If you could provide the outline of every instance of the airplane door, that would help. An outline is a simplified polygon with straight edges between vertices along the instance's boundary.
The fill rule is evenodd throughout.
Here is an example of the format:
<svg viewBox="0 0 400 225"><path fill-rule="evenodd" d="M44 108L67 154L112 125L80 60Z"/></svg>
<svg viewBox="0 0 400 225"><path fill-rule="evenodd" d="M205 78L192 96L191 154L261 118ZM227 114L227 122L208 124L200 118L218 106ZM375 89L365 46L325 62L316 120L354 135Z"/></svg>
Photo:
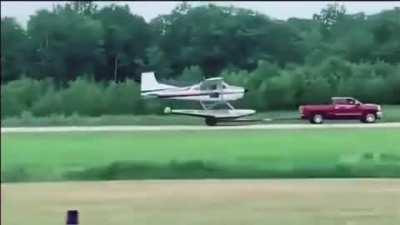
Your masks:
<svg viewBox="0 0 400 225"><path fill-rule="evenodd" d="M220 94L216 92L209 94L210 98L214 99L219 98Z"/></svg>
<svg viewBox="0 0 400 225"><path fill-rule="evenodd" d="M212 92L209 94L209 96L212 100L213 99L218 99L220 96L220 94L221 93L217 92L217 85L215 84L216 85L211 85L209 90Z"/></svg>

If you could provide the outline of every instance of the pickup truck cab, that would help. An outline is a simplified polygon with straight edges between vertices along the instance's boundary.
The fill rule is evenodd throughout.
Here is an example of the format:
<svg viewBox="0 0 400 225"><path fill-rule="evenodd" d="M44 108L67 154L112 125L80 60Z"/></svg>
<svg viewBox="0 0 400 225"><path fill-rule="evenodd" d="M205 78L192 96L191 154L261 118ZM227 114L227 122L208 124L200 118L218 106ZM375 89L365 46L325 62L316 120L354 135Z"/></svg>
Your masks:
<svg viewBox="0 0 400 225"><path fill-rule="evenodd" d="M365 123L374 123L377 119L381 119L383 115L381 106L374 104L365 104L351 97L332 97L332 104L328 105L303 105L299 107L299 111L302 119L310 120L310 123L317 124L321 124L325 119L332 120L359 120Z"/></svg>

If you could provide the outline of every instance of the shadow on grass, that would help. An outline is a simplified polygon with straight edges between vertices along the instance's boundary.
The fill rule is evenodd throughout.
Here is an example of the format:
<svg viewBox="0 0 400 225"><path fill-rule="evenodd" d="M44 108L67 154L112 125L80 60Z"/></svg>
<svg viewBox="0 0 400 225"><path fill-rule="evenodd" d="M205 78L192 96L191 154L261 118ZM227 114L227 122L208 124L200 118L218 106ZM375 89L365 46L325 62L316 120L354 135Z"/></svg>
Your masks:
<svg viewBox="0 0 400 225"><path fill-rule="evenodd" d="M256 167L251 168L247 167L243 168L231 168L210 162L198 160L190 161L172 161L166 164L156 164L148 162L128 161L123 161L115 162L103 167L98 167L77 171L65 173L64 178L68 180L108 180L131 179L180 179L231 178L239 178L243 179L250 178L342 178L365 177L400 177L400 165L397 160L396 163L378 163L367 160L358 161L345 163L341 162L331 165L313 165L315 166L298 165L291 169L258 168ZM391 161L394 157L389 157Z"/></svg>
<svg viewBox="0 0 400 225"><path fill-rule="evenodd" d="M1 178L2 182L26 182L31 180L32 176L29 174L27 169L21 166L18 166L6 171L1 170Z"/></svg>
<svg viewBox="0 0 400 225"><path fill-rule="evenodd" d="M190 178L206 178L212 176L217 176L225 173L225 169L211 163L205 162L198 160L200 161L190 161L184 162L172 161L168 164L159 164L143 161L120 161L112 163L106 166L90 168L80 171L67 172L64 177L69 180L104 180L127 179L167 179Z"/></svg>
<svg viewBox="0 0 400 225"><path fill-rule="evenodd" d="M261 178L368 178L390 178L400 178L400 155L380 153L367 153L369 152L355 155L347 155L340 158L336 163L334 162L330 165L318 163L295 164L294 166L284 169L274 168L274 166L268 167L268 163L255 162L253 166L225 166L217 164L213 162L199 160L187 161L179 161L173 160L168 163L161 164L145 161L119 161L103 166L88 168L76 171L67 171L63 173L61 177L44 174L42 177L37 175L31 176L26 168L16 167L1 173L3 182L53 181L68 180L118 180L141 179L213 179L223 179L238 178L242 179Z"/></svg>

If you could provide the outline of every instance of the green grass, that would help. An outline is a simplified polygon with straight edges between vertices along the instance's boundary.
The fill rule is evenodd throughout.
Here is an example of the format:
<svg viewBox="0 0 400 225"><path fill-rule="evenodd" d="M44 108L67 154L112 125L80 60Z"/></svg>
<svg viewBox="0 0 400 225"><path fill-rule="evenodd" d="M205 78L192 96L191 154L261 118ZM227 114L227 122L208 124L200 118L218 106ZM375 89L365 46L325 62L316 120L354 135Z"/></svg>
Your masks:
<svg viewBox="0 0 400 225"><path fill-rule="evenodd" d="M255 130L237 131L231 130L217 131L169 131L147 132L99 132L43 133L12 133L2 134L1 149L2 175L3 181L11 182L16 181L97 180L165 178L244 178L293 177L400 177L400 128L376 129L275 130Z"/></svg>
<svg viewBox="0 0 400 225"><path fill-rule="evenodd" d="M186 116L166 115L105 115L97 117L92 117L75 115L71 116L57 115L46 117L35 117L28 113L24 113L19 117L9 117L1 120L1 127L8 127L31 126L87 126L110 125L188 125L204 125L204 119ZM307 121L298 120L299 114L297 110L283 110L277 111L260 112L249 118L261 118L259 119L270 118L274 120L269 123L307 123ZM384 117L380 122L400 122L400 105L385 105L383 107Z"/></svg>

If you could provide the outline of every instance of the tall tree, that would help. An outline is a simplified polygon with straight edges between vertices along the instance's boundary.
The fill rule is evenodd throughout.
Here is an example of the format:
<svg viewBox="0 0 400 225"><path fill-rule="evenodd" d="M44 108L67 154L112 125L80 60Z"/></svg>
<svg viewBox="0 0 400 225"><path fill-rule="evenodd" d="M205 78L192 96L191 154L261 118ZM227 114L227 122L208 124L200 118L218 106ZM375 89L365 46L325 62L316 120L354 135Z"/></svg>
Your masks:
<svg viewBox="0 0 400 225"><path fill-rule="evenodd" d="M333 4L328 4L327 7L321 10L320 14L315 14L313 15L313 19L319 21L321 25L321 31L326 38L328 38L331 33L330 31L333 26L344 17L346 13L346 9L344 5L340 5L340 4L336 2Z"/></svg>
<svg viewBox="0 0 400 225"><path fill-rule="evenodd" d="M92 1L73 1L70 3L68 3L72 9L76 11L77 13L90 16L96 13L97 9L97 5Z"/></svg>
<svg viewBox="0 0 400 225"><path fill-rule="evenodd" d="M102 69L97 71L97 73L101 79L122 80L128 77L132 77L140 72L144 66L144 60L146 53L146 48L150 45L152 38L149 26L142 17L131 14L128 5L120 6L113 4L103 8L93 16L95 19L101 22L105 32L102 38L104 41L104 45L105 63L97 67Z"/></svg>
<svg viewBox="0 0 400 225"><path fill-rule="evenodd" d="M200 65L206 76L211 76L217 74L225 67L229 65L234 65L240 68L247 69L254 69L257 65L257 61L264 59L276 61L283 65L288 62L301 62L303 57L296 44L300 38L291 27L282 22L274 22L264 15L248 10L229 7L220 7L210 4L211 5L191 8L186 6L180 6L169 15L162 16L152 21L159 30L160 35L159 44L160 49L165 53L170 61L171 69L177 74L181 73L183 69L191 65Z"/></svg>
<svg viewBox="0 0 400 225"><path fill-rule="evenodd" d="M88 74L93 74L95 70L95 62L99 60L102 56L102 49L101 49L103 30L101 23L87 16L80 14L74 10L68 4L64 6L57 5L52 11L42 10L37 12L30 20L28 24L28 33L31 39L31 51L32 63L34 64L32 73L36 75L57 77L58 80L64 81L74 79L79 75Z"/></svg>
<svg viewBox="0 0 400 225"><path fill-rule="evenodd" d="M26 32L22 28L16 21L14 18L6 17L1 19L1 81L7 81L16 79L25 72L24 57L24 50L27 40Z"/></svg>

